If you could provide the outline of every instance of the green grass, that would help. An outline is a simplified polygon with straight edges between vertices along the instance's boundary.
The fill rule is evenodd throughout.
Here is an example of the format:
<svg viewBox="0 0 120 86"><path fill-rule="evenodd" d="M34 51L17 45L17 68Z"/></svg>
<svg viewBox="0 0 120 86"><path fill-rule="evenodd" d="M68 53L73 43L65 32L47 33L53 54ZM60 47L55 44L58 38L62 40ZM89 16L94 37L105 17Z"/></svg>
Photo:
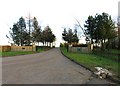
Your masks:
<svg viewBox="0 0 120 86"><path fill-rule="evenodd" d="M43 48L38 48L36 52L41 52L46 51L52 48L46 48L48 47L45 48L41 47Z"/></svg>
<svg viewBox="0 0 120 86"><path fill-rule="evenodd" d="M119 58L120 52L120 50L114 49L109 49L109 52L108 50L102 51L100 49L96 49L98 50L93 51L93 54L100 55L98 56L104 57L108 59L110 59L116 61L120 61L120 56Z"/></svg>
<svg viewBox="0 0 120 86"><path fill-rule="evenodd" d="M103 57L92 54L79 53L75 53L67 52L68 51L64 48L61 48L62 51L65 55L79 63L89 68L93 71L95 71L95 68L93 67L99 66L107 69L112 72L115 76L119 76L120 77L118 74L118 71L120 71L120 69L118 69L118 66L120 66L120 63L117 62L110 59L104 58Z"/></svg>
<svg viewBox="0 0 120 86"><path fill-rule="evenodd" d="M120 50L114 49L110 49L110 51L108 52L116 54L120 54Z"/></svg>
<svg viewBox="0 0 120 86"><path fill-rule="evenodd" d="M4 57L13 56L22 55L29 54L38 53L52 49L49 47L41 47L36 49L38 50L36 52L28 51L19 51L9 52L11 51L7 52L0 52L0 56Z"/></svg>
<svg viewBox="0 0 120 86"><path fill-rule="evenodd" d="M2 56L2 52L0 52L0 56Z"/></svg>
<svg viewBox="0 0 120 86"><path fill-rule="evenodd" d="M99 51L95 52L92 53L102 57L116 61L120 61L120 58L118 54L112 53L101 52L100 50L100 52Z"/></svg>
<svg viewBox="0 0 120 86"><path fill-rule="evenodd" d="M2 52L2 56L4 57L11 56L22 55L29 54L33 54L35 52L28 52L30 51L26 52L22 52L20 51L18 52Z"/></svg>
<svg viewBox="0 0 120 86"><path fill-rule="evenodd" d="M24 55L29 54L38 53L49 50L51 48L39 48L36 52L28 51L20 51L8 52L0 52L0 56L5 57L11 56Z"/></svg>

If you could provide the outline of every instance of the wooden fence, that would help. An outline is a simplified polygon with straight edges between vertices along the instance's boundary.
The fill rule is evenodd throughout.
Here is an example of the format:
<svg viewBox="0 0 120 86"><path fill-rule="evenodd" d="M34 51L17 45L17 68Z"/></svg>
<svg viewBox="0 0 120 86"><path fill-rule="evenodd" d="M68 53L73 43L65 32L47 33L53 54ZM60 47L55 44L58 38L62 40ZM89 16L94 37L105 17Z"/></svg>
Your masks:
<svg viewBox="0 0 120 86"><path fill-rule="evenodd" d="M11 51L33 51L33 47L31 46L11 46Z"/></svg>
<svg viewBox="0 0 120 86"><path fill-rule="evenodd" d="M0 46L0 52L4 52L13 51L36 51L36 46L35 45L31 46L17 46L14 45L10 46Z"/></svg>
<svg viewBox="0 0 120 86"><path fill-rule="evenodd" d="M12 50L10 49L12 48L8 45L4 46L0 46L0 52L4 52Z"/></svg>

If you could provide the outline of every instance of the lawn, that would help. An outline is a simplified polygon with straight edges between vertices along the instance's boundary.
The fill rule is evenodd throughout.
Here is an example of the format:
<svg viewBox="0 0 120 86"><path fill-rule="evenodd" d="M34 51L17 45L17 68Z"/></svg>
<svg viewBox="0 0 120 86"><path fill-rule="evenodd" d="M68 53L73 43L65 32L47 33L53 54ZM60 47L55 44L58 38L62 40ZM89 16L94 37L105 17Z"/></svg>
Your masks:
<svg viewBox="0 0 120 86"><path fill-rule="evenodd" d="M2 56L2 52L0 52L0 56Z"/></svg>
<svg viewBox="0 0 120 86"><path fill-rule="evenodd" d="M110 49L110 51L108 52L116 54L120 54L120 50L114 49Z"/></svg>
<svg viewBox="0 0 120 86"><path fill-rule="evenodd" d="M105 58L101 56L99 56L92 54L79 53L75 53L67 52L68 51L64 48L61 48L62 51L65 55L79 63L89 68L93 71L95 71L95 68L93 67L99 66L107 69L113 73L115 77L116 76L119 76L120 77L120 75L118 73L119 70L120 72L120 69L118 69L118 66L120 66L120 63L117 62L110 59Z"/></svg>
<svg viewBox="0 0 120 86"><path fill-rule="evenodd" d="M18 51L20 52L2 52L2 57L12 56L21 55L29 54L33 54L35 52L27 51L29 52L24 52Z"/></svg>
<svg viewBox="0 0 120 86"><path fill-rule="evenodd" d="M52 48L46 47L40 47L42 48L38 48L36 52L41 52L46 51Z"/></svg>
<svg viewBox="0 0 120 86"><path fill-rule="evenodd" d="M51 49L49 48L50 49L46 48L39 48L36 52L28 51L22 51L10 52L0 52L0 56L5 57L11 56L24 55L29 54L38 53Z"/></svg>
<svg viewBox="0 0 120 86"><path fill-rule="evenodd" d="M102 57L116 61L120 61L120 57L119 56L120 54L116 53L110 53L103 51L105 52L101 51L103 52L99 51L101 52L96 51L98 52L94 52L92 53Z"/></svg>

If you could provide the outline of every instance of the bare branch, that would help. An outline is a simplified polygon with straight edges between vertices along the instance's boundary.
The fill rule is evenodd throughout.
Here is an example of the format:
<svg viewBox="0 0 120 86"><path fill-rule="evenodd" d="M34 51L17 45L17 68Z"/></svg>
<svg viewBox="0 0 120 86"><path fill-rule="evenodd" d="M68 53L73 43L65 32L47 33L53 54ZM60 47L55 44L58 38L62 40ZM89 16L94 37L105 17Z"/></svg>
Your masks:
<svg viewBox="0 0 120 86"><path fill-rule="evenodd" d="M78 25L82 30L85 36L86 37L87 37L85 31L82 27L80 23L76 18L75 20L77 21Z"/></svg>

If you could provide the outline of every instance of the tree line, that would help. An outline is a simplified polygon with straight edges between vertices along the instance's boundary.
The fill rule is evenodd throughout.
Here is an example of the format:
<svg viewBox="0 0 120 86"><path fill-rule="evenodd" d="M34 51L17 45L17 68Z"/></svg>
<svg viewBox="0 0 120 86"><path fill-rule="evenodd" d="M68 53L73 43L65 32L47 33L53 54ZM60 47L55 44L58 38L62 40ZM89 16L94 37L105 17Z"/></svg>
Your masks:
<svg viewBox="0 0 120 86"><path fill-rule="evenodd" d="M103 12L102 14L97 14L94 16L88 16L87 20L85 21L84 28L81 27L80 22L76 21L78 22L77 26L83 30L84 36L87 38L85 39L87 43L90 43L95 45L96 43L96 46L101 45L101 49L105 50L103 49L107 48L108 49L112 46L110 45L114 45L115 48L115 43L114 43L116 36L117 38L117 33L115 29L115 21L114 23L110 15L106 13ZM69 43L74 43L79 41L77 34L77 30L76 29L73 33L72 30L73 29L69 29L67 32L66 29L67 28L65 28L62 34L62 36L63 40Z"/></svg>
<svg viewBox="0 0 120 86"><path fill-rule="evenodd" d="M23 46L23 45L27 46L28 45L32 45L32 43L38 43L39 46L39 43L43 43L43 46L49 46L47 45L51 46L51 44L55 41L56 37L53 33L50 27L48 26L45 27L44 30L42 30L40 25L39 25L36 17L33 18L31 22L28 23L29 31L27 28L27 23L26 23L24 18L22 16L17 23L14 23L12 28L10 28L10 33L9 31L10 35L10 38L7 34L6 36L7 38L12 39L14 45Z"/></svg>
<svg viewBox="0 0 120 86"><path fill-rule="evenodd" d="M110 46L112 43L115 37L117 37L117 32L115 30L115 21L114 23L110 15L106 13L103 12L102 14L97 14L94 16L89 16L87 20L85 22L84 27L87 28L83 30L85 30L86 37L86 41L90 42L92 44L99 44L101 45L101 49L103 50L107 48L108 50L110 47Z"/></svg>
<svg viewBox="0 0 120 86"><path fill-rule="evenodd" d="M77 34L77 29L73 29L75 30L73 32L71 28L69 28L67 32L66 28L64 28L64 30L62 34L62 36L63 40L70 44L74 43L74 44L79 42L78 35L77 36L78 32Z"/></svg>

